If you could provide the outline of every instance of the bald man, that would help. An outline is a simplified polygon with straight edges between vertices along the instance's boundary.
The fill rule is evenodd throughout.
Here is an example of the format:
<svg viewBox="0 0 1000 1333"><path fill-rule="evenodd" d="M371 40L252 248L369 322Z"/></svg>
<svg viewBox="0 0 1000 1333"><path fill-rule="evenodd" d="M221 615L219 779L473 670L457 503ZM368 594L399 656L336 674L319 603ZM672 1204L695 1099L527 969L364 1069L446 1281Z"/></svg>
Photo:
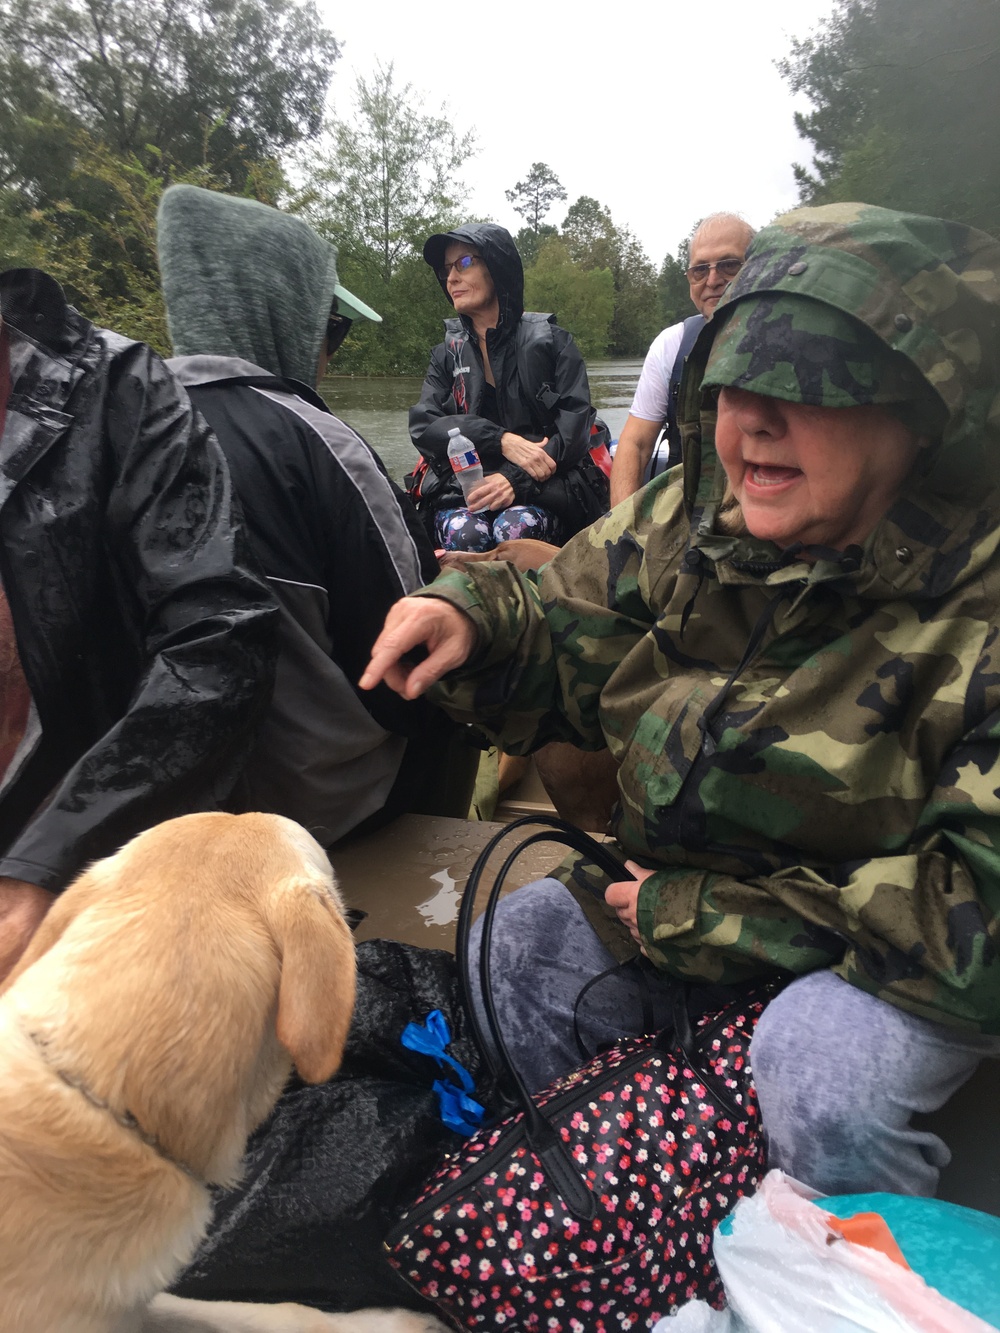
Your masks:
<svg viewBox="0 0 1000 1333"><path fill-rule="evenodd" d="M699 315L663 330L650 345L629 414L618 441L611 474L611 505L617 504L636 491L649 477L650 464L658 435L665 424L671 437L670 465L679 460L679 443L671 409L683 359L704 323L711 316L728 283L736 274L755 231L744 219L733 213L716 213L703 220L692 238L687 275L691 297Z"/></svg>

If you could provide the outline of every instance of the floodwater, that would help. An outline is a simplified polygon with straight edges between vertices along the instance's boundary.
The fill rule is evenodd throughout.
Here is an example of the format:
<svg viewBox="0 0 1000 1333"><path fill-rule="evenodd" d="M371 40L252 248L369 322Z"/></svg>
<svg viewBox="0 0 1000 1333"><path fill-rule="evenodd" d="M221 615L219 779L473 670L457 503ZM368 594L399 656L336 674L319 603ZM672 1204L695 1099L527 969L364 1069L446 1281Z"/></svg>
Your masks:
<svg viewBox="0 0 1000 1333"><path fill-rule="evenodd" d="M413 468L417 455L408 435L407 422L409 407L418 400L422 382L418 377L369 377L332 375L325 378L320 387L321 395L333 411L358 431L380 455L390 475L398 481ZM615 439L624 424L642 366L642 359L593 360L588 366L592 400Z"/></svg>

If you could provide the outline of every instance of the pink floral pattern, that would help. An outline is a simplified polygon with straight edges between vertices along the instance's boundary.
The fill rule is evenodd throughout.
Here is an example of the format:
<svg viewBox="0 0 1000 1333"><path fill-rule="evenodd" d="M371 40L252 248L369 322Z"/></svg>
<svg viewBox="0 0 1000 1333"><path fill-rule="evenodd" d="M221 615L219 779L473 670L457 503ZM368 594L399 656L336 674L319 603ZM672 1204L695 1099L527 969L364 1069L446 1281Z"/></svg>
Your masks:
<svg viewBox="0 0 1000 1333"><path fill-rule="evenodd" d="M448 1157L387 1241L388 1260L459 1329L511 1328L526 1333L601 1333L649 1326L679 1304L698 1298L720 1303L721 1287L711 1254L712 1230L742 1195L754 1192L764 1169L764 1150L747 1052L764 1000L759 996L702 1019L694 1031L705 1073L712 1071L712 1088L690 1066L678 1047L659 1048L652 1037L627 1040L550 1086L535 1099L563 1140L598 1201L593 1219L576 1218L566 1207L525 1138L521 1113L476 1134Z"/></svg>

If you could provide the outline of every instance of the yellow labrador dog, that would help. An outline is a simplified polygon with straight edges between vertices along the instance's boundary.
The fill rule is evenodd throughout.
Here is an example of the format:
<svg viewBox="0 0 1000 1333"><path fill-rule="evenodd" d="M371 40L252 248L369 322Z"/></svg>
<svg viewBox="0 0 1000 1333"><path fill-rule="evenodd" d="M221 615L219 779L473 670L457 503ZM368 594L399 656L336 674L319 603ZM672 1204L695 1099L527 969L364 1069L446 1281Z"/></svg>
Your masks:
<svg viewBox="0 0 1000 1333"><path fill-rule="evenodd" d="M444 1326L405 1311L373 1311L335 1317L301 1307L197 1302L160 1295L189 1261L211 1218L208 1185L236 1182L247 1136L270 1112L294 1064L305 1081L329 1079L340 1063L351 1017L356 978L353 945L326 854L299 825L275 815L196 814L169 821L140 835L114 856L92 866L56 902L0 996L0 1329L7 1333L421 1333Z"/></svg>

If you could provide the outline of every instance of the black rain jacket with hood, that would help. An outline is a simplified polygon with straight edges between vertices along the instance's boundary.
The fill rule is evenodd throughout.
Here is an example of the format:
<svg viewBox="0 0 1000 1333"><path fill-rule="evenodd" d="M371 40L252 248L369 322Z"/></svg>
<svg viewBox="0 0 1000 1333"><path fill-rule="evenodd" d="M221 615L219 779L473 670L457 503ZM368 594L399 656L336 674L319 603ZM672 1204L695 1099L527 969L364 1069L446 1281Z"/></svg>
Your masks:
<svg viewBox="0 0 1000 1333"><path fill-rule="evenodd" d="M445 321L445 341L434 348L419 402L409 412L410 435L429 467L419 482L418 502L433 511L464 506L462 491L453 476L447 454L448 430L456 426L476 445L486 474L500 472L513 486L515 505L540 505L561 519L566 539L608 510L608 480L590 457L591 448L609 443L609 433L592 408L585 363L571 335L556 324L554 315L523 311L523 265L510 233L496 224L472 223L429 238L424 247L424 259L437 274L449 242L474 245L489 269L499 303L499 325L487 333L487 350L496 385L499 424L479 414L485 381L482 356L471 319L461 315ZM544 449L557 463L556 473L540 483L502 454L501 438L506 430L536 440L549 437ZM440 282L447 298L447 282Z"/></svg>

